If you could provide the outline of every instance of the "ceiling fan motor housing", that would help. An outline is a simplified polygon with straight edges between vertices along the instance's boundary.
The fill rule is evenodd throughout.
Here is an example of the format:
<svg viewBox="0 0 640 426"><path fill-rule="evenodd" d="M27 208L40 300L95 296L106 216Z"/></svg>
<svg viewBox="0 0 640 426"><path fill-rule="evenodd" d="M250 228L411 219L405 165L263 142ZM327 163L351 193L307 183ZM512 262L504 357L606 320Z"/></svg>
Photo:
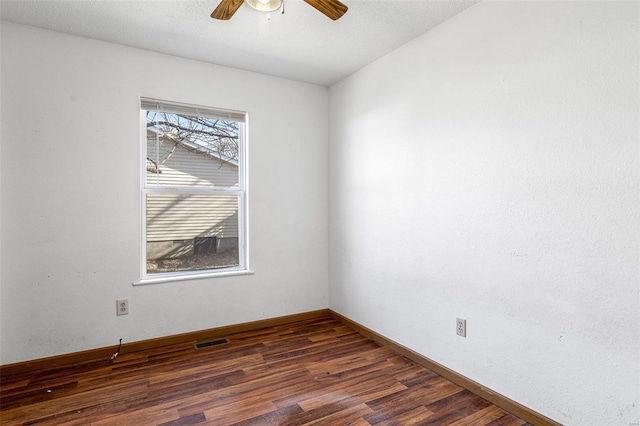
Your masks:
<svg viewBox="0 0 640 426"><path fill-rule="evenodd" d="M276 10L282 6L282 0L245 0L251 7L259 11L264 12L271 12Z"/></svg>

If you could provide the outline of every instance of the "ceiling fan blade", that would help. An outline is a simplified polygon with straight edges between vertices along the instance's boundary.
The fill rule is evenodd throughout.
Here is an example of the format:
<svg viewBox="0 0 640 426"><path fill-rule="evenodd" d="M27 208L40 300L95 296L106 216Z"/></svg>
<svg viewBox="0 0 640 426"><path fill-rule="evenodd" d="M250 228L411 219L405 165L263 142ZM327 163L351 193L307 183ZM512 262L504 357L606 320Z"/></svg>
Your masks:
<svg viewBox="0 0 640 426"><path fill-rule="evenodd" d="M222 0L220 3L212 13L211 16L212 18L222 20L228 20L232 17L242 4L245 0Z"/></svg>
<svg viewBox="0 0 640 426"><path fill-rule="evenodd" d="M331 19L336 20L342 17L347 11L348 7L339 1L337 0L303 0L307 3Z"/></svg>

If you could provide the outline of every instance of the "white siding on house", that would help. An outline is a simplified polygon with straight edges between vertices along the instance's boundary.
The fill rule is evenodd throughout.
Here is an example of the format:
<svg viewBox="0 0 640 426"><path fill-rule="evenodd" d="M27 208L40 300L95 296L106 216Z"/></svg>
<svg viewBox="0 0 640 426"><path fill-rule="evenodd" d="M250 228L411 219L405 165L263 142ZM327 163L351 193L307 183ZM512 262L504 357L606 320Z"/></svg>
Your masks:
<svg viewBox="0 0 640 426"><path fill-rule="evenodd" d="M163 194L148 194L146 203L147 213L147 242L178 240L189 240L199 237L238 238L238 199L237 195L219 194L197 194L185 195ZM155 136L147 139L147 154L154 162L147 160L147 186L159 185L184 187L203 186L230 187L238 186L238 166L207 154L188 149L181 145L174 148L173 141L161 138L156 142ZM155 163L159 165L159 173L154 173Z"/></svg>
<svg viewBox="0 0 640 426"><path fill-rule="evenodd" d="M198 152L194 149L190 150L181 145L176 147L171 155L171 150L174 146L174 142L163 138L158 139L157 144L155 137L147 138L147 185L186 186L238 187L238 166L232 163L207 154ZM160 163L159 169L161 173L154 173L150 171L155 167L155 163ZM154 162L149 161L150 157ZM169 156L165 162L164 159Z"/></svg>
<svg viewBox="0 0 640 426"><path fill-rule="evenodd" d="M150 194L147 197L147 241L189 240L198 237L206 237L215 236L222 238L238 237L238 197L234 195L222 195L196 194L192 195Z"/></svg>

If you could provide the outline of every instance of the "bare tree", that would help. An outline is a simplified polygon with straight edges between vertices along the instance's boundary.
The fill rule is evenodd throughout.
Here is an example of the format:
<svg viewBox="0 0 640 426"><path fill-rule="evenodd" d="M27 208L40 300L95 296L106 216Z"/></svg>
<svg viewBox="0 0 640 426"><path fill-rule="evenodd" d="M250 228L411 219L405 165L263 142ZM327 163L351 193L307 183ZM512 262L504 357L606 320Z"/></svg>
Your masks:
<svg viewBox="0 0 640 426"><path fill-rule="evenodd" d="M147 129L152 129L158 135L173 142L172 148L160 158L146 158L154 165L149 171L159 173L159 167L167 161L178 146L199 154L215 156L220 159L221 165L227 162L234 162L238 160L238 125L236 121L205 117L199 117L150 110L146 112Z"/></svg>

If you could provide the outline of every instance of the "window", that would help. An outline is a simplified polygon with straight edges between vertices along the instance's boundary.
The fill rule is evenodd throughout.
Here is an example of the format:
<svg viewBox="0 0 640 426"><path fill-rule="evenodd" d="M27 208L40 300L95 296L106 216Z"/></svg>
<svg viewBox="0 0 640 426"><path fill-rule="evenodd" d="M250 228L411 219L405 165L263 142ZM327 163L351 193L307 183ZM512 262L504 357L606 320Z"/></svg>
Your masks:
<svg viewBox="0 0 640 426"><path fill-rule="evenodd" d="M142 205L142 281L160 281L214 274L236 273L247 270L246 193L246 164L245 113L186 105L148 99L141 99L142 142L141 187Z"/></svg>

